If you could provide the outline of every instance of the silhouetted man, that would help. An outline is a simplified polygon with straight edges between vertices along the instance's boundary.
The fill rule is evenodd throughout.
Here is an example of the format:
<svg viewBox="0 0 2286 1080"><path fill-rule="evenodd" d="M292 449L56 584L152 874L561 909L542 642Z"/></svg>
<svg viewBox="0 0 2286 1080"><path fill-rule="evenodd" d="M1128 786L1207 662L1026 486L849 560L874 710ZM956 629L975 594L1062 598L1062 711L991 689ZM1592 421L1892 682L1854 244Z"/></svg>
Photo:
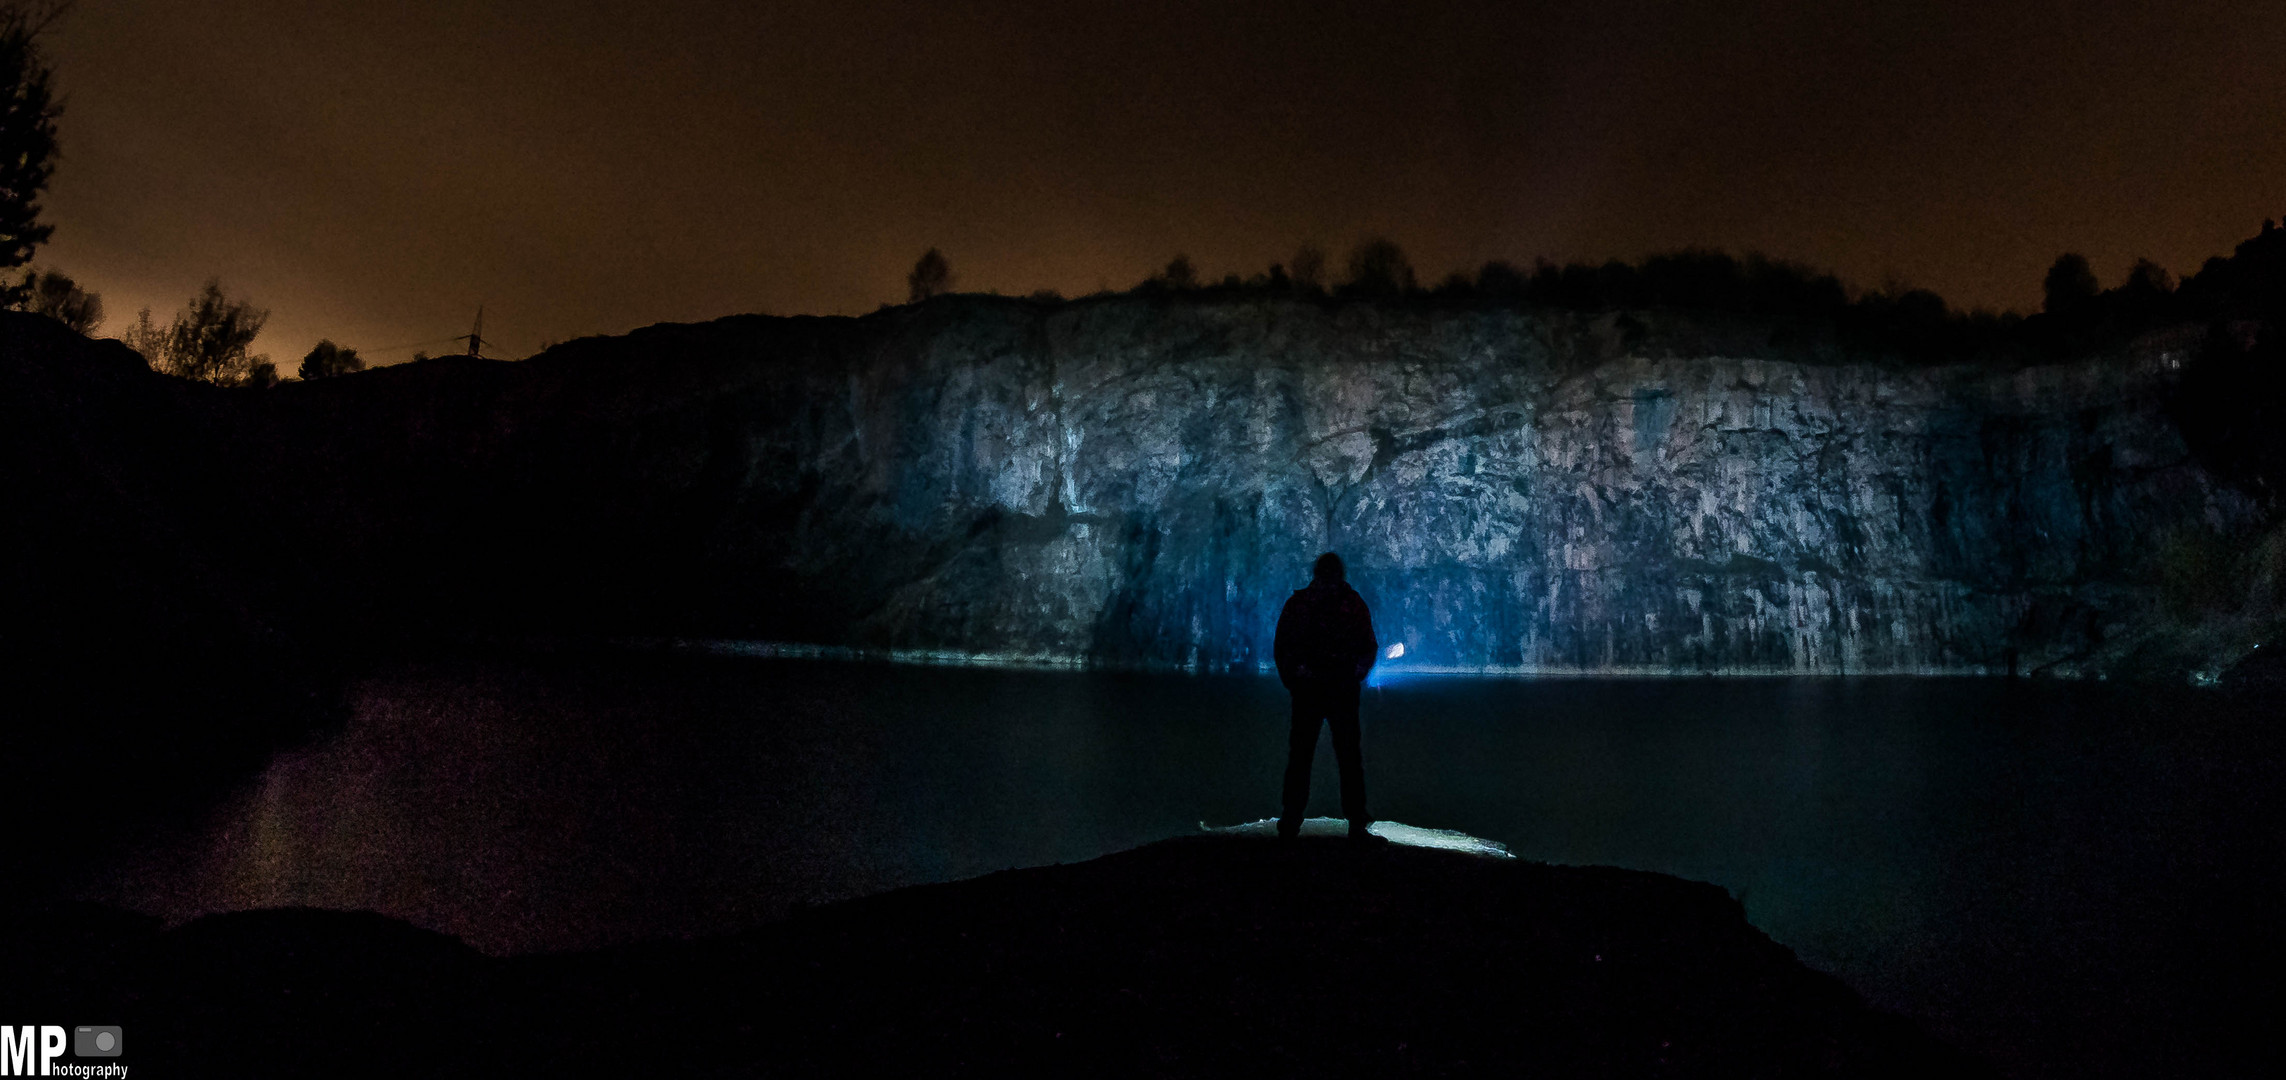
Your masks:
<svg viewBox="0 0 2286 1080"><path fill-rule="evenodd" d="M1352 839L1369 838L1359 727L1360 684L1377 659L1378 645L1366 603L1345 581L1345 568L1338 555L1328 552L1316 559L1311 586L1294 592L1282 608L1274 642L1274 657L1283 683L1292 693L1290 752L1284 782L1280 837L1297 835L1306 809L1315 746L1321 720L1329 725L1340 776L1343 813L1348 820Z"/></svg>

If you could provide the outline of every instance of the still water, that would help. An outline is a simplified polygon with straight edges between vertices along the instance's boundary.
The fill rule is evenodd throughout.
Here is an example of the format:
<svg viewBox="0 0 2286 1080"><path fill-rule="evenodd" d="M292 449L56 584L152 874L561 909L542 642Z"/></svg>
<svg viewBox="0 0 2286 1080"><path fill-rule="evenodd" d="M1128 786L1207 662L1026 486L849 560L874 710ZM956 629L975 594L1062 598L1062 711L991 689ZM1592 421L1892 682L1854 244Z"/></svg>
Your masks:
<svg viewBox="0 0 2286 1080"><path fill-rule="evenodd" d="M2219 1075L2273 1024L2279 999L2280 801L2286 746L2260 701L2223 692L1979 680L1835 679L1506 680L1427 676L1370 689L1364 708L1369 784L1377 817L1492 838L1528 860L1641 868L1718 883L1740 897L1754 924L1867 995L2026 1075ZM1021 672L639 655L408 666L363 679L347 727L276 759L206 820L155 833L88 883L86 896L180 919L213 910L293 904L380 910L501 954L733 931L815 902L1022 866L1082 860L1152 840L1274 814L1284 741L1284 694L1274 679ZM1337 812L1331 754L1321 745L1311 813Z"/></svg>

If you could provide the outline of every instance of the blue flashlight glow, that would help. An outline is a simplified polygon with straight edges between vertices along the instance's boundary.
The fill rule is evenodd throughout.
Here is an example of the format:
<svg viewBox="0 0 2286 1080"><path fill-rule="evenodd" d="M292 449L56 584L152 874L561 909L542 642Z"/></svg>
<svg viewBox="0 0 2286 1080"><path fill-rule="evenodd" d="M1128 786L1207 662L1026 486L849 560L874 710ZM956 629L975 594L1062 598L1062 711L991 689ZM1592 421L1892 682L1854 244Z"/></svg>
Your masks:
<svg viewBox="0 0 2286 1080"><path fill-rule="evenodd" d="M1383 663L1374 667L1368 674L1364 684L1367 688L1376 688L1386 686L1406 676L1406 672L1393 672ZM1384 652L1385 660L1395 660L1404 656L1406 651L1403 643L1399 642L1388 646Z"/></svg>

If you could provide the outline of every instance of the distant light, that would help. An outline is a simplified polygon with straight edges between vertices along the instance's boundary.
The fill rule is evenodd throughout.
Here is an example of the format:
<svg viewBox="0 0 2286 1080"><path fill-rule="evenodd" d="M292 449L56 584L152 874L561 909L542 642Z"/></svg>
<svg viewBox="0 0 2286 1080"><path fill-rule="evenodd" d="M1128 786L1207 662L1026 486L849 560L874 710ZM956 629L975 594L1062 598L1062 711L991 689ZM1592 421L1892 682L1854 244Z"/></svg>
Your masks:
<svg viewBox="0 0 2286 1080"><path fill-rule="evenodd" d="M1398 643L1392 645L1387 651L1387 657L1393 659L1401 657L1404 653L1405 649L1403 643Z"/></svg>

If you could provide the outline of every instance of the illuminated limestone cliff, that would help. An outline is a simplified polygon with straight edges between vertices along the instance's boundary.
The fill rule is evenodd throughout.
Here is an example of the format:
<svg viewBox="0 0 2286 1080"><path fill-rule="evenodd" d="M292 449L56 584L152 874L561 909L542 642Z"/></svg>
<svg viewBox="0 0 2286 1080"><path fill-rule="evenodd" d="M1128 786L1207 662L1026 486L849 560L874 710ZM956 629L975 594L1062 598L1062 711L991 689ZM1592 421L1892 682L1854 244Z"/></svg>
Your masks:
<svg viewBox="0 0 2286 1080"><path fill-rule="evenodd" d="M1490 308L1123 297L1059 304L958 297L856 319L742 317L574 342L522 363L435 361L217 402L254 426L252 517L276 529L305 582L286 590L376 618L418 608L423 625L765 640L1060 661L1254 670L1265 663L1277 608L1322 549L1343 553L1387 643L1403 641L1414 667L1584 672L2092 672L2138 661L2194 669L2231 661L2255 640L2245 628L2184 630L2167 616L2167 559L2184 545L2253 543L2255 506L2193 463L2163 404L2197 338L2154 339L2116 356L2021 368L1794 362L1648 344L1634 320Z"/></svg>
<svg viewBox="0 0 2286 1080"><path fill-rule="evenodd" d="M2008 372L1815 365L1717 357L1645 358L1595 334L1520 313L1121 302L1037 312L1014 305L972 305L954 319L887 321L870 354L801 359L735 425L744 483L721 519L733 551L767 552L773 573L862 582L848 639L872 644L1229 667L1261 664L1279 604L1319 550L1342 551L1382 630L1415 665L1548 671L1930 671L2042 666L2093 654L2140 615L2136 585L2164 533L2248 518L2248 507L2193 466L2160 404L2183 350Z"/></svg>

